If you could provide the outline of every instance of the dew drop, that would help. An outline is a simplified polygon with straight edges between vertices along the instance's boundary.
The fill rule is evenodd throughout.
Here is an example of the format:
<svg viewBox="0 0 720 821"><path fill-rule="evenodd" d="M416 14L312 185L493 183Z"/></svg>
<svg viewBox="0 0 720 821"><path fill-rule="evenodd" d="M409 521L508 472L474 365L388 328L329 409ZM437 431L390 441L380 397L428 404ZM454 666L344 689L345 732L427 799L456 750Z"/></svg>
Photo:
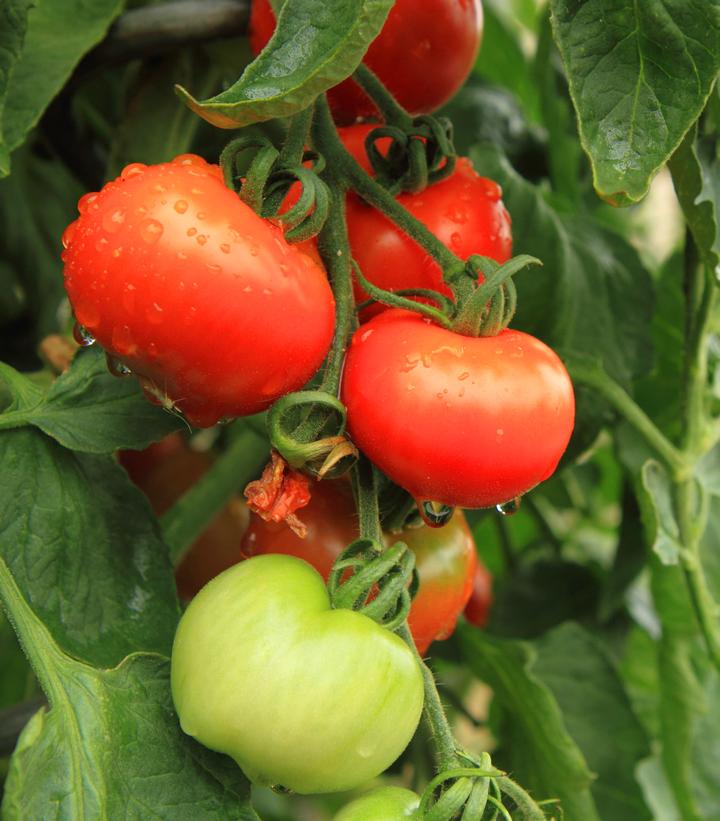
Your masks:
<svg viewBox="0 0 720 821"><path fill-rule="evenodd" d="M207 235L201 234L200 234L196 237L196 241L202 246L206 244L208 238Z"/></svg>
<svg viewBox="0 0 720 821"><path fill-rule="evenodd" d="M95 337L83 326L76 321L73 328L73 336L76 342L82 347L89 347L95 343Z"/></svg>
<svg viewBox="0 0 720 821"><path fill-rule="evenodd" d="M95 243L95 249L99 252L104 252L106 247L109 243L108 238L102 237Z"/></svg>
<svg viewBox="0 0 720 821"><path fill-rule="evenodd" d="M125 212L119 209L116 209L111 212L105 213L102 218L102 225L104 229L110 233L117 233L120 229L125 221Z"/></svg>
<svg viewBox="0 0 720 821"><path fill-rule="evenodd" d="M176 254L177 258L181 260L185 260L188 258L186 254L184 252L180 251Z"/></svg>
<svg viewBox="0 0 720 821"><path fill-rule="evenodd" d="M120 175L121 179L126 180L139 175L143 173L147 167L144 163L132 163L123 168Z"/></svg>
<svg viewBox="0 0 720 821"><path fill-rule="evenodd" d="M220 249L222 253L229 254L231 250L231 246L227 243L224 243L220 245Z"/></svg>
<svg viewBox="0 0 720 821"><path fill-rule="evenodd" d="M248 293L252 292L252 287L248 285L243 288L243 292Z"/></svg>
<svg viewBox="0 0 720 821"><path fill-rule="evenodd" d="M149 342L147 348L147 353L150 358L156 359L158 355L158 345L154 342Z"/></svg>
<svg viewBox="0 0 720 821"><path fill-rule="evenodd" d="M192 237L196 235L197 233L197 228L195 227L191 227L187 229L186 234L188 237Z"/></svg>
<svg viewBox="0 0 720 821"><path fill-rule="evenodd" d="M362 333L360 337L360 341L361 343L366 341L373 333L373 329L368 329Z"/></svg>
<svg viewBox="0 0 720 821"><path fill-rule="evenodd" d="M112 349L122 356L134 353L137 347L134 340L130 329L128 325L120 325L113 328L112 339Z"/></svg>
<svg viewBox="0 0 720 821"><path fill-rule="evenodd" d="M458 381L463 381L470 377L470 373L468 372L462 372L458 377Z"/></svg>
<svg viewBox="0 0 720 821"><path fill-rule="evenodd" d="M162 223L154 219L146 219L141 224L139 229L142 239L149 244L155 244L161 237L164 229Z"/></svg>
<svg viewBox="0 0 720 821"><path fill-rule="evenodd" d="M450 237L450 242L453 247L458 248L460 244L462 239L461 235L457 232L453 232Z"/></svg>
<svg viewBox="0 0 720 821"><path fill-rule="evenodd" d="M222 267L220 265L213 263L207 263L207 268L211 271L215 273L219 273L222 271Z"/></svg>
<svg viewBox="0 0 720 821"><path fill-rule="evenodd" d="M264 288L263 290L263 294L268 296L271 295L272 295L273 291L272 290L268 288Z"/></svg>
<svg viewBox="0 0 720 821"><path fill-rule="evenodd" d="M188 205L187 201L183 200L177 200L174 205L174 209L178 214L183 214L188 210Z"/></svg>
<svg viewBox="0 0 720 821"><path fill-rule="evenodd" d="M122 252L122 246L117 246L119 247L114 248L111 254L113 258L118 258L121 256Z"/></svg>
<svg viewBox="0 0 720 821"><path fill-rule="evenodd" d="M499 513L504 516L511 516L519 511L521 503L521 497L518 496L508 501L497 505L496 508Z"/></svg>
<svg viewBox="0 0 720 821"><path fill-rule="evenodd" d="M120 378L128 376L132 373L131 369L117 358L110 355L111 354L106 354L106 362L108 371L114 376Z"/></svg>
<svg viewBox="0 0 720 821"><path fill-rule="evenodd" d="M161 184L156 184L153 188L154 191L158 193L165 193L167 190L167 188Z"/></svg>
<svg viewBox="0 0 720 821"><path fill-rule="evenodd" d="M420 501L416 503L421 517L426 525L430 527L437 528L441 527L448 523L454 512L454 507L441 503L430 501Z"/></svg>
<svg viewBox="0 0 720 821"><path fill-rule="evenodd" d="M201 211L197 213L197 218L200 220L204 220L206 217L206 213Z"/></svg>
<svg viewBox="0 0 720 821"><path fill-rule="evenodd" d="M149 323L157 325L163 322L163 309L157 302L153 302L146 312L146 317Z"/></svg>
<svg viewBox="0 0 720 821"><path fill-rule="evenodd" d="M129 312L133 312L135 307L135 286L131 283L126 283L122 299L124 309Z"/></svg>
<svg viewBox="0 0 720 821"><path fill-rule="evenodd" d="M65 229L62 235L61 240L64 249L67 249L70 244L75 233L77 228L77 224L78 220L75 220L68 225Z"/></svg>

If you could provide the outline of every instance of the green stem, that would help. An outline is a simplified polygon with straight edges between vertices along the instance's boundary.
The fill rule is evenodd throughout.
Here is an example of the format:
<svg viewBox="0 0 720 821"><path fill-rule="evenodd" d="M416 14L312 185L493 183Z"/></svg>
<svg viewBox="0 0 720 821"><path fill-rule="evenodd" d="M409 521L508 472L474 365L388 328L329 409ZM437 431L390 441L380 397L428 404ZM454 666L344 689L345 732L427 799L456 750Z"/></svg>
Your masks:
<svg viewBox="0 0 720 821"><path fill-rule="evenodd" d="M363 64L359 65L352 77L372 100L380 112L385 123L403 128L411 127L413 121L411 116L396 100L388 91L372 70Z"/></svg>
<svg viewBox="0 0 720 821"><path fill-rule="evenodd" d="M283 147L280 152L280 160L283 165L291 167L300 165L304 154L313 117L313 106L311 105L291 118Z"/></svg>
<svg viewBox="0 0 720 821"><path fill-rule="evenodd" d="M320 139L316 146L336 175L350 187L363 199L390 219L405 233L421 246L442 267L445 279L450 281L461 275L464 269L464 261L451 252L441 241L418 220L413 217L391 194L368 175L349 153L340 140L325 99L321 97L316 104L316 115L313 132L316 139Z"/></svg>
<svg viewBox="0 0 720 821"><path fill-rule="evenodd" d="M176 566L181 562L186 551L233 495L256 476L268 454L268 443L251 428L245 427L228 448L201 479L187 491L161 519L164 540L170 549L170 556Z"/></svg>
<svg viewBox="0 0 720 821"><path fill-rule="evenodd" d="M567 364L572 380L593 388L615 408L641 435L663 461L676 480L685 478L691 470L683 453L670 442L649 417L620 385L608 376L601 368L576 362Z"/></svg>
<svg viewBox="0 0 720 821"><path fill-rule="evenodd" d="M720 672L720 628L718 620L719 610L708 586L700 554L700 541L707 519L707 507L703 504L699 513L696 507L696 493L705 498L705 493L699 484L691 480L677 484L675 488L675 509L683 548L680 553L680 560L698 621L712 663Z"/></svg>

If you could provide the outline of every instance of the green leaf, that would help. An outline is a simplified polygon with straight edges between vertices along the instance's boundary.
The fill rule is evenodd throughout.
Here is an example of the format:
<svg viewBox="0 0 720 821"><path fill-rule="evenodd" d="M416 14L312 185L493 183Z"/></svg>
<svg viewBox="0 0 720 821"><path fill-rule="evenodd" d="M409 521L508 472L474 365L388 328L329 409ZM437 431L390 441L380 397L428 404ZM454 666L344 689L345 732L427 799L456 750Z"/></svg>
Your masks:
<svg viewBox="0 0 720 821"><path fill-rule="evenodd" d="M631 3L626 0L550 0L554 33L563 57L578 118L581 141L592 162L595 188L601 197L619 206L638 201L646 194L652 177L668 160L705 105L720 67L720 6L713 0L647 0Z"/></svg>
<svg viewBox="0 0 720 821"><path fill-rule="evenodd" d="M10 268L23 305L31 315L32 322L27 323L28 339L1 341L4 357L14 348L33 349L36 342L43 336L59 330L58 308L65 295L63 287L60 237L66 226L77 217L77 201L83 192L77 181L60 162L35 156L28 150L20 150L13 156L13 173L6 179L0 181L0 225L4 226L0 234L0 258Z"/></svg>
<svg viewBox="0 0 720 821"><path fill-rule="evenodd" d="M2 672L0 679L0 709L7 707L30 698L38 692L38 688L29 665L12 628L0 608L0 668Z"/></svg>
<svg viewBox="0 0 720 821"><path fill-rule="evenodd" d="M543 267L526 271L517 277L518 309L513 325L538 336L555 348L601 360L607 373L623 385L629 385L634 377L646 371L651 364L652 350L650 322L654 303L652 281L635 250L621 237L589 220L560 214L547 203L541 190L518 175L500 153L491 145L481 145L472 150L471 155L477 171L498 181L503 189L503 199L513 217L514 253L536 256L543 261Z"/></svg>
<svg viewBox="0 0 720 821"><path fill-rule="evenodd" d="M259 820L249 804L249 784L232 760L207 750L183 734L171 703L168 659L147 654L133 654L111 669L96 669L63 653L25 599L4 562L0 558L0 594L37 669L50 702L50 710L40 710L25 727L12 759L2 806L2 819L47 818L50 807L55 819L133 818L212 819Z"/></svg>
<svg viewBox="0 0 720 821"><path fill-rule="evenodd" d="M489 629L493 634L505 637L530 639L541 635L546 631L566 620L592 619L597 609L600 590L598 579L589 569L580 564L557 559L542 559L531 563L522 564L517 572L501 585L495 595Z"/></svg>
<svg viewBox="0 0 720 821"><path fill-rule="evenodd" d="M720 261L720 238L718 230L718 215L720 208L720 166L718 162L718 143L716 138L710 137L699 138L696 125L687 134L671 158L669 164L676 192L688 225L705 264L715 271Z"/></svg>
<svg viewBox="0 0 720 821"><path fill-rule="evenodd" d="M644 730L634 712L617 671L599 640L575 624L567 623L552 631L534 644L539 654L532 671L552 692L562 712L565 725L585 757L589 767L596 777L591 786L599 817L617 821L642 821L651 817L633 773L639 761L650 754L650 747Z"/></svg>
<svg viewBox="0 0 720 821"><path fill-rule="evenodd" d="M142 650L169 653L179 613L172 571L157 523L143 495L130 482L124 470L109 457L71 453L33 429L0 432L0 553L26 598L63 650L81 659L102 666L114 665L131 652Z"/></svg>
<svg viewBox="0 0 720 821"><path fill-rule="evenodd" d="M530 790L536 800L559 799L563 818L567 821L598 821L599 817L590 790L592 776L580 751L567 730L560 709L551 692L535 675L534 669L538 656L532 646L526 643L497 639L464 624L458 632L467 662L475 674L490 686L503 711L503 720L500 737L508 756L513 777Z"/></svg>
<svg viewBox="0 0 720 821"><path fill-rule="evenodd" d="M91 453L109 453L122 448L142 449L180 427L180 420L146 400L134 378L119 379L108 373L103 352L95 347L77 354L70 369L62 375L44 392L26 377L0 362L0 379L7 384L16 397L14 405L0 416L0 430L28 425L34 425L66 447L73 450Z"/></svg>
<svg viewBox="0 0 720 821"><path fill-rule="evenodd" d="M641 473L641 481L651 503L654 516L654 534L651 538L652 548L664 564L677 564L679 552L682 548L680 537L679 526L675 517L673 497L673 483L665 468L658 462L654 460L648 460L643 466Z"/></svg>
<svg viewBox="0 0 720 821"><path fill-rule="evenodd" d="M47 106L62 88L75 67L85 53L103 38L110 24L123 8L123 0L36 0L28 16L28 28L22 53L11 74L5 104L2 135L6 150L11 152L21 144L30 130L37 122Z"/></svg>
<svg viewBox="0 0 720 821"><path fill-rule="evenodd" d="M10 173L10 159L7 147L2 139L5 102L11 74L20 55L26 32L28 11L32 5L32 0L0 0L0 178Z"/></svg>
<svg viewBox="0 0 720 821"><path fill-rule="evenodd" d="M528 117L535 122L539 120L539 107L538 94L532 77L531 66L520 45L519 32L511 27L500 11L495 9L492 4L485 4L484 9L483 38L474 71L478 75L513 92L521 102Z"/></svg>
<svg viewBox="0 0 720 821"><path fill-rule="evenodd" d="M318 95L348 77L360 63L370 43L378 35L393 4L393 0L288 0L283 5L273 37L260 55L246 69L236 83L216 96L200 102L182 87L177 87L178 94L200 116L219 127L233 128L279 117L291 116L310 105Z"/></svg>

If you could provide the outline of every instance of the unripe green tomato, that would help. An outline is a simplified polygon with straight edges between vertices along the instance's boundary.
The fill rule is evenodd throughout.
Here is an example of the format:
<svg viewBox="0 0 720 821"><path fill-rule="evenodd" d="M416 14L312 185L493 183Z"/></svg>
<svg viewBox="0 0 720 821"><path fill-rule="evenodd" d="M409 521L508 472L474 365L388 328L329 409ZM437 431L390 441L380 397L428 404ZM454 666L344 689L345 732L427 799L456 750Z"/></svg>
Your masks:
<svg viewBox="0 0 720 821"><path fill-rule="evenodd" d="M419 797L412 791L397 787L384 787L372 791L348 804L334 817L333 821L405 821L419 818L417 811L419 804Z"/></svg>
<svg viewBox="0 0 720 821"><path fill-rule="evenodd" d="M174 642L171 674L172 696L184 731L211 749L230 755L255 784L280 786L302 794L340 791L354 788L377 776L400 755L416 730L423 704L423 677L414 655L400 638L359 613L343 609L332 610L322 577L306 562L283 554L251 558L221 573L196 595L181 619Z"/></svg>

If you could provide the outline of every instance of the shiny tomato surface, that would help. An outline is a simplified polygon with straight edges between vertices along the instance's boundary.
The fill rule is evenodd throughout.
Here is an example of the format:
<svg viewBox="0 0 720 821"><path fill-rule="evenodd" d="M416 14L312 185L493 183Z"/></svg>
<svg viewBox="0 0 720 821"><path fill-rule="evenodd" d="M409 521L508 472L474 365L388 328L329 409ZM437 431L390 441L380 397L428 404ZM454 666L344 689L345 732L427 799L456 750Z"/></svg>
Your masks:
<svg viewBox="0 0 720 821"><path fill-rule="evenodd" d="M258 216L224 185L219 168L194 155L186 155L156 166L131 165L99 192L86 195L79 202L80 217L67 228L64 237L65 285L78 322L113 356L137 374L149 399L182 412L190 422L200 427L212 425L220 419L259 412L285 393L301 387L318 369L330 345L334 324L334 300L324 272L311 258L286 242L281 229Z"/></svg>
<svg viewBox="0 0 720 821"><path fill-rule="evenodd" d="M549 477L554 471L568 443L574 424L574 393L567 371L558 356L540 340L521 332L508 329L493 337L467 337L449 331L414 313L392 309L375 318L355 332L346 360L341 397L347 407L349 432L356 445L394 481L417 498L477 509L512 500Z"/></svg>
<svg viewBox="0 0 720 821"><path fill-rule="evenodd" d="M378 76L400 103L413 114L430 113L448 101L465 81L474 63L482 36L483 18L480 0L397 0L389 14L381 32L369 48L364 61ZM342 124L352 123L358 117L376 116L378 112L373 103L354 81L349 79L329 91L329 99L335 119ZM253 0L251 7L250 42L253 53L258 54L269 40L275 28L275 19L269 0Z"/></svg>
<svg viewBox="0 0 720 821"><path fill-rule="evenodd" d="M419 652L424 653L432 641L449 637L471 593L476 561L475 545L469 528L461 511L457 511L449 523L440 529L424 526L406 529L397 534L386 534L388 544L405 541L415 554L420 586L413 601L408 621ZM358 537L358 521L350 486L341 481L325 481L313 487L311 502L297 513L309 529L304 540L292 533L286 525L266 522L254 515L241 544L244 556L278 553L299 557L310 563L327 579L333 563L342 550Z"/></svg>

